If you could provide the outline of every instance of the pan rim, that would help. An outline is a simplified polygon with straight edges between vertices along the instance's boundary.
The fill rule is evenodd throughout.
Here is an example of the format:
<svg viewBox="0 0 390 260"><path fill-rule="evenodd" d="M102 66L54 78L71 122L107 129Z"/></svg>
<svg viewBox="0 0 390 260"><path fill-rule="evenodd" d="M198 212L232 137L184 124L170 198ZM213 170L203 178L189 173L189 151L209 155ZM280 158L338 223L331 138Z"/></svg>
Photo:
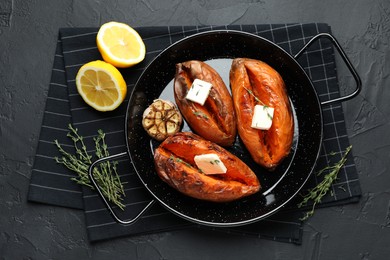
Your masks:
<svg viewBox="0 0 390 260"><path fill-rule="evenodd" d="M145 68L138 79L131 93L126 113L125 122L125 132L127 151L132 162L136 159L130 148L129 139L129 110L138 85L154 62L159 59L169 50L179 45L195 38L209 35L226 34L250 37L263 41L282 51L284 55L288 56L291 61L299 68L301 73L306 77L315 95L315 103L317 103L319 112L318 114L319 118L319 139L317 144L315 158L309 172L306 173L305 178L301 183L301 184L290 197L278 206L274 208L267 213L260 216L241 221L227 222L219 222L202 220L189 216L182 212L173 208L158 196L150 189L149 184L144 181L138 168L133 163L134 169L143 185L153 197L155 199L168 210L182 218L198 224L216 227L229 227L240 226L256 222L269 217L277 212L295 197L306 183L313 172L321 152L321 145L323 141L323 116L319 98L311 80L305 71L295 58L278 45L269 40L257 35L251 33L235 30L212 30L210 31L200 32L183 38L173 43L163 50L157 55L152 60Z"/></svg>

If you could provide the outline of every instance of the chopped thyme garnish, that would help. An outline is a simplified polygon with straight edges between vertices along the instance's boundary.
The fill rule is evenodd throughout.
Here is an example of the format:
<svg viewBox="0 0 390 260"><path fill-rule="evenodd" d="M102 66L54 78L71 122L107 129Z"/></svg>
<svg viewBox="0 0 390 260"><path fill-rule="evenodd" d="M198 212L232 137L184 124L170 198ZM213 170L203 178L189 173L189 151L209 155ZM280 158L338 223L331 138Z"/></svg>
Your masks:
<svg viewBox="0 0 390 260"><path fill-rule="evenodd" d="M175 160L175 161L180 163L184 163L186 166L194 168L193 167L193 166L187 162L182 160L183 159L173 156L175 155L170 155L170 159Z"/></svg>
<svg viewBox="0 0 390 260"><path fill-rule="evenodd" d="M267 114L268 118L272 121L273 120L273 116L271 115L269 115L271 114L267 112Z"/></svg>
<svg viewBox="0 0 390 260"><path fill-rule="evenodd" d="M212 166L215 162L215 164L219 164L221 162L219 160L215 160L213 161L209 161L211 165L212 163Z"/></svg>
<svg viewBox="0 0 390 260"><path fill-rule="evenodd" d="M193 113L197 116L204 117L202 118L208 119L208 116L205 114L201 112L197 111L196 111Z"/></svg>
<svg viewBox="0 0 390 260"><path fill-rule="evenodd" d="M271 121L273 120L273 116L270 114L268 109L270 108L267 106L263 106L263 110L266 110L267 116Z"/></svg>

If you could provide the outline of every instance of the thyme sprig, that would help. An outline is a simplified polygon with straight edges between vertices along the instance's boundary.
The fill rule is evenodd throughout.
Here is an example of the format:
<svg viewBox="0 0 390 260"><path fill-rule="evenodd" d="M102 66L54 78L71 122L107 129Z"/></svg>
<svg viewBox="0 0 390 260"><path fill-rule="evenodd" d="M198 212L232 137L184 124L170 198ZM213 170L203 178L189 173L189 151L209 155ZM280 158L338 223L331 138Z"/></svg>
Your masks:
<svg viewBox="0 0 390 260"><path fill-rule="evenodd" d="M253 96L255 100L263 106L267 113L267 115L271 121L273 118L273 117L270 113L268 109L269 109L269 106L267 105L258 98L253 92L253 91L245 87L244 88L249 94Z"/></svg>
<svg viewBox="0 0 390 260"><path fill-rule="evenodd" d="M297 205L299 209L300 208L306 206L311 199L313 203L311 210L307 212L301 220L306 220L314 214L315 206L320 203L322 198L326 195L334 181L336 180L339 172L347 160L347 156L352 148L351 144L346 150L343 156L340 161L331 166L325 167L319 171L318 171L317 175L320 175L326 171L330 171L324 177L324 179L315 187L309 190L307 194L303 196L303 200Z"/></svg>
<svg viewBox="0 0 390 260"><path fill-rule="evenodd" d="M254 95L253 91L245 87L243 88L251 95L252 95L257 102L266 107L267 107L264 102L261 101L258 97Z"/></svg>
<svg viewBox="0 0 390 260"><path fill-rule="evenodd" d="M66 135L73 141L73 145L75 150L75 154L71 154L63 149L58 140L54 140L54 142L62 156L54 158L56 162L63 165L70 170L76 173L78 177L73 177L70 179L74 181L78 184L86 186L92 189L94 189L93 185L92 185L88 175L88 170L92 162L92 158L93 156L88 153L87 148L84 142L84 138L78 133L78 129L69 124L67 128L71 131ZM124 210L125 206L123 203L123 198L125 195L123 185L117 172L117 161L105 161L96 166L93 171L93 175L103 194L107 199L116 205L121 209ZM108 147L105 141L105 133L99 128L97 137L93 138L95 145L95 155L100 158L109 156Z"/></svg>

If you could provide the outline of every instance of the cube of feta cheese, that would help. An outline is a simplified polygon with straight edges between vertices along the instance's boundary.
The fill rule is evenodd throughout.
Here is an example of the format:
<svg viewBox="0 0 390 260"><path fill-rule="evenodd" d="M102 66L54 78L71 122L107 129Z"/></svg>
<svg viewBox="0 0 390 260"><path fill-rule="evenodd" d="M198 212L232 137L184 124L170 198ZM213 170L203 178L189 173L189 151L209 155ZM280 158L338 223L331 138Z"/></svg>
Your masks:
<svg viewBox="0 0 390 260"><path fill-rule="evenodd" d="M220 159L218 155L216 154L200 154L202 155L197 155L194 157L195 163L200 170L205 174L223 174L227 172L227 168L226 167Z"/></svg>
<svg viewBox="0 0 390 260"><path fill-rule="evenodd" d="M260 105L256 105L254 109L251 126L253 128L262 130L266 130L270 129L272 125L272 121L274 112L274 108L266 106Z"/></svg>
<svg viewBox="0 0 390 260"><path fill-rule="evenodd" d="M186 99L190 100L194 102L198 103L203 106L206 100L209 95L212 85L212 84L198 79L194 79L193 83L186 96Z"/></svg>

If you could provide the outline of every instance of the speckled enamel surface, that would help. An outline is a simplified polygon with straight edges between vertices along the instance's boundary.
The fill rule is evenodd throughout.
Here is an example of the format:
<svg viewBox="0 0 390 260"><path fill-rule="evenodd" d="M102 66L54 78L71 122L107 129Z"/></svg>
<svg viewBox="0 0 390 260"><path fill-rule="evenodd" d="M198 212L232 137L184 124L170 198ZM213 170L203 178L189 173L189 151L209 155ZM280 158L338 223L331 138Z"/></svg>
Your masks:
<svg viewBox="0 0 390 260"><path fill-rule="evenodd" d="M322 141L322 122L321 107L311 81L297 61L275 44L263 38L243 32L225 30L202 33L186 38L174 44L161 53L146 69L139 79L131 96L129 103L126 128L129 152L137 173L145 186L158 201L172 212L186 219L197 223L214 226L233 226L245 224L260 220L276 212L292 198L296 195L311 173L315 165ZM233 146L227 149L248 164L257 175L262 185L262 190L256 194L238 201L220 204L197 200L186 196L169 187L156 175L153 163L153 150L159 143L151 139L142 128L141 122L144 109L156 98L162 98L174 100L170 90L175 72L175 64L181 62L194 59L201 60L212 64L224 79L229 72L231 59L238 57L247 57L261 60L272 66L280 73L285 81L287 89L293 107L295 128L293 145L290 155L278 166L274 172L269 172L255 163L250 157L244 146L237 137ZM273 200L266 199L273 195ZM184 129L190 129L185 124Z"/></svg>

